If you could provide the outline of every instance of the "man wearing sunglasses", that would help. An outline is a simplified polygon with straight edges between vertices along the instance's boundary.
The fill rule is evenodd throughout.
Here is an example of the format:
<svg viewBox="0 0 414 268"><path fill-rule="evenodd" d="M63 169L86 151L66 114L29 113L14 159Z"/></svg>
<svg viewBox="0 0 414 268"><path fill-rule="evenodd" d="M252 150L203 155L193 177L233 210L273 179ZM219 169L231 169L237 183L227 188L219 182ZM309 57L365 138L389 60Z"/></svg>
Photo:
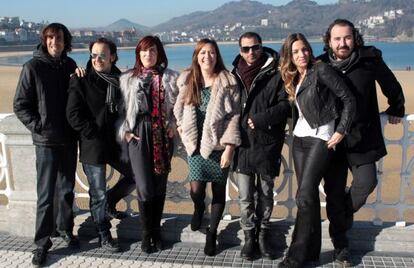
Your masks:
<svg viewBox="0 0 414 268"><path fill-rule="evenodd" d="M120 97L119 86L119 77L120 71L115 65L118 58L116 45L111 41L105 38L100 38L90 44L90 59L87 64L85 77L79 77L75 76L70 80L68 101L66 111L67 118L71 126L80 134L80 161L89 183L90 207L92 217L98 232L101 247L110 252L116 252L120 250L119 245L113 240L110 232L111 224L106 212L108 201L106 193L106 168L108 164L133 181L129 164L120 161L121 148L116 141L116 128L115 123L119 117L118 106Z"/></svg>
<svg viewBox="0 0 414 268"><path fill-rule="evenodd" d="M273 210L273 196L274 178L279 175L281 160L281 150L284 142L286 121L291 110L278 68L279 54L268 47L263 47L261 37L255 32L246 32L239 38L240 54L235 59L233 73L236 77L241 91L241 107L240 127L242 142L235 154L233 166L237 176L241 215L240 223L245 235L245 242L241 252L241 257L248 260L253 260L255 253L256 243L258 243L261 256L267 259L273 259L269 236L270 225L269 221Z"/></svg>

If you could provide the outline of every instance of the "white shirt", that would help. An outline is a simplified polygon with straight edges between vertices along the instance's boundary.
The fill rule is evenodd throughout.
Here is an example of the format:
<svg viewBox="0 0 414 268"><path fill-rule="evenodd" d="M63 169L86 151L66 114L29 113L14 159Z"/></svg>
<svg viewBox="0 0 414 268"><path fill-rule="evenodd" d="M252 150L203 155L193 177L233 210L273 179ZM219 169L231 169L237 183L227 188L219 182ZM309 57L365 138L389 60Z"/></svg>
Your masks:
<svg viewBox="0 0 414 268"><path fill-rule="evenodd" d="M302 113L297 101L295 99L295 104L298 109L299 113L299 116L296 125L294 129L293 134L298 137L312 137L321 139L325 141L328 141L334 133L335 123L335 121L333 120L324 125L320 126L316 128L312 128L306 120ZM296 88L296 95L300 87L300 83Z"/></svg>

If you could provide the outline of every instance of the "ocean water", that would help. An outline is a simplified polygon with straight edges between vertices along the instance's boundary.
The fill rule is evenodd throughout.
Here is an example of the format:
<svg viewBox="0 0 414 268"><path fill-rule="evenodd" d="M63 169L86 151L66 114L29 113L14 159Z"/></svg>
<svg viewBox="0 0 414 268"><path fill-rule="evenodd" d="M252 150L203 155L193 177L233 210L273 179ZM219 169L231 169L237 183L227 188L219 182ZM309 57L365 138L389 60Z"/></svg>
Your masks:
<svg viewBox="0 0 414 268"><path fill-rule="evenodd" d="M409 65L414 71L414 43L393 43L377 42L375 43L367 43L367 45L373 45L382 50L384 60L391 69L396 70L405 70ZM194 47L194 45L187 45L183 46L165 46L170 68L179 71L183 70L191 64L191 59ZM230 70L232 67L232 62L237 54L240 52L237 44L220 44L219 48L225 64ZM133 49L119 50L117 66L123 69L131 68L134 64L135 60L135 54ZM21 65L32 57L30 56L21 56L19 57L10 57L0 58L0 65ZM77 63L80 66L85 66L89 58L89 53L85 51L83 52L73 52L69 54ZM316 56L323 52L323 44L319 42L317 43L311 43L313 49ZM281 43L268 43L264 45L279 51L281 46Z"/></svg>

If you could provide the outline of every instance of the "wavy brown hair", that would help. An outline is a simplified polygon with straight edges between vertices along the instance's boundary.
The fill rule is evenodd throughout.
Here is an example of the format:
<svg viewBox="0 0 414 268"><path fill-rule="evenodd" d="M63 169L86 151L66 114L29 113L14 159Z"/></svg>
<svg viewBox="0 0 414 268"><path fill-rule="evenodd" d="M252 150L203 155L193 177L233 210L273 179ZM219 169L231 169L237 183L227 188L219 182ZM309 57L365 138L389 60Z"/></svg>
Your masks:
<svg viewBox="0 0 414 268"><path fill-rule="evenodd" d="M198 63L198 55L202 49L206 44L210 44L214 47L216 55L216 64L213 71L216 76L222 71L226 69L217 44L215 40L205 38L198 41L195 47L192 57L192 65L186 70L190 72L185 82L187 86L187 90L185 94L184 100L185 104L191 104L196 106L200 105L201 99L201 90L203 86L202 83L203 79L200 67Z"/></svg>
<svg viewBox="0 0 414 268"><path fill-rule="evenodd" d="M70 32L66 26L60 23L52 23L48 25L42 30L40 37L42 48L44 52L47 52L47 46L46 41L47 43L47 37L53 34L57 34L60 31L62 31L64 39L64 52L67 53L71 51L72 49L72 36Z"/></svg>
<svg viewBox="0 0 414 268"><path fill-rule="evenodd" d="M157 50L157 61L154 67L164 70L167 68L168 64L168 60L163 46L161 41L160 40L157 36L148 35L148 36L143 37L138 43L135 50L136 61L134 67L133 76L138 76L142 74L143 65L140 58L140 51L144 51L152 47L152 46L156 46Z"/></svg>
<svg viewBox="0 0 414 268"><path fill-rule="evenodd" d="M295 87L299 81L299 74L296 66L293 62L292 57L292 46L294 42L298 41L302 41L308 49L310 54L309 64L313 64L315 62L315 58L313 54L313 51L309 43L305 37L302 33L293 33L288 36L283 44L280 52L281 56L280 61L280 69L281 75L285 85L285 89L288 94L290 102L295 100Z"/></svg>
<svg viewBox="0 0 414 268"><path fill-rule="evenodd" d="M337 25L342 26L347 26L351 28L354 41L354 49L356 49L363 46L364 45L364 41L362 36L359 31L354 25L353 23L348 20L344 19L337 19L331 23L328 28L323 37L324 45L323 51L329 51L330 47L329 43L331 38L331 32L333 27Z"/></svg>

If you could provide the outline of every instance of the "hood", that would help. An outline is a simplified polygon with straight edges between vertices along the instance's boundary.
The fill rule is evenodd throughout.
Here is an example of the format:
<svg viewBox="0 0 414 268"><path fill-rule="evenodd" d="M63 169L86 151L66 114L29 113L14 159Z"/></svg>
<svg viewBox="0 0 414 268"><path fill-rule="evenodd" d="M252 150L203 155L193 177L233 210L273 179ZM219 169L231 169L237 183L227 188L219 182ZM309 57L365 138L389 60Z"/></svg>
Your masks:
<svg viewBox="0 0 414 268"><path fill-rule="evenodd" d="M268 55L268 59L265 64L266 65L272 64L275 68L277 67L279 60L280 57L278 52L268 47L262 47L264 53ZM236 70L240 59L242 58L240 54L238 55L237 55L232 64L233 65Z"/></svg>

